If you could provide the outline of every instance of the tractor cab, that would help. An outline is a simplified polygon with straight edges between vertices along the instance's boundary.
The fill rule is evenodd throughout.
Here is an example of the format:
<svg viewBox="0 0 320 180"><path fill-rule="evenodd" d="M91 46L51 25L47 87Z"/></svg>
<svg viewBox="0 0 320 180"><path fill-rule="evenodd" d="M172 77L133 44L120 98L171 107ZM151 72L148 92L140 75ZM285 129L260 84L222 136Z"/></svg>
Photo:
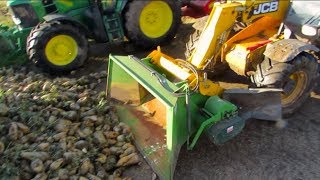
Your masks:
<svg viewBox="0 0 320 180"><path fill-rule="evenodd" d="M319 30L320 26L320 14L319 10L320 6L320 2L318 1L293 1L290 8L287 16L284 22L286 30L286 34L285 34L287 38L291 36L303 41L313 43L319 45L319 38L320 34ZM294 32L294 34L291 33Z"/></svg>

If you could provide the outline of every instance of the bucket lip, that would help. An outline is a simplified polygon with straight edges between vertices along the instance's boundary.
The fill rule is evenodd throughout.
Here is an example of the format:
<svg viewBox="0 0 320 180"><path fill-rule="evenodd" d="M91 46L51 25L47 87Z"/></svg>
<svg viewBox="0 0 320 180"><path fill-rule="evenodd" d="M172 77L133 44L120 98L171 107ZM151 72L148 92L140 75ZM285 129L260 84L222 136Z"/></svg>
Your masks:
<svg viewBox="0 0 320 180"><path fill-rule="evenodd" d="M173 149L169 150L166 143L162 144L158 144L158 147L151 147L156 151L146 151L146 147L143 146L143 140L138 140L137 137L136 131L143 132L143 130L138 131L142 128L138 123L138 126L132 127L137 123L128 123L128 121L132 120L135 115L132 111L138 107L128 105L124 105L119 103L113 105L116 109L116 112L119 116L120 121L124 122L132 128L133 136L134 134L134 139L133 143L145 161L157 175L161 179L173 179L174 172L178 159L180 150L183 144L175 144ZM154 153L161 149L164 150L167 156L156 156ZM148 133L144 133L147 140L149 140ZM154 129L148 129L150 133L154 132ZM152 154L154 155L155 158L152 158ZM164 136L167 134L166 130ZM141 122L141 119L138 120ZM121 118L124 116L125 118Z"/></svg>

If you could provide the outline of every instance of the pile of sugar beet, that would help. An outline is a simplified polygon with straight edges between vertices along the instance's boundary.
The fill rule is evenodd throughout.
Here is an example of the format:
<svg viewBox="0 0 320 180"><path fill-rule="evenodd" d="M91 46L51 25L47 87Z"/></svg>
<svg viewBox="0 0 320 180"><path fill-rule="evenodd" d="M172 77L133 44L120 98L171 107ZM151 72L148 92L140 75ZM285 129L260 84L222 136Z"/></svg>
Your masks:
<svg viewBox="0 0 320 180"><path fill-rule="evenodd" d="M115 114L114 108L107 102L105 91L99 92L94 90L98 83L105 81L108 74L104 71L77 78L55 77L40 73L36 73L23 67L17 68L0 68L0 179L90 179L94 180L103 179L132 179L128 177L122 177L122 172L127 167L139 163L139 157L135 148L131 143L132 135L128 126L120 121Z"/></svg>

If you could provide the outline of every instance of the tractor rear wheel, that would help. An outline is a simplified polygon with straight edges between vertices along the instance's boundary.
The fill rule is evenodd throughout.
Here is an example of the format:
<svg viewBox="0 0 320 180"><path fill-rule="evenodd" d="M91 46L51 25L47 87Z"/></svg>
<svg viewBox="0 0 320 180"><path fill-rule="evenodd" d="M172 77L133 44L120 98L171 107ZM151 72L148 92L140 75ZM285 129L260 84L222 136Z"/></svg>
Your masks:
<svg viewBox="0 0 320 180"><path fill-rule="evenodd" d="M180 4L178 1L168 0L158 0L156 1L152 0L147 1L133 1L128 4L127 10L125 14L125 25L126 33L129 39L135 44L141 47L148 48L152 48L156 46L167 42L173 38L176 33L181 20L181 15Z"/></svg>
<svg viewBox="0 0 320 180"><path fill-rule="evenodd" d="M296 111L307 99L310 95L310 93L315 85L318 73L317 71L318 67L315 57L307 53L302 53L297 56L291 61L286 63L273 61L266 57L262 63L258 65L257 70L252 77L253 83L258 87L283 88L282 99L282 108L283 116L287 117Z"/></svg>
<svg viewBox="0 0 320 180"><path fill-rule="evenodd" d="M81 66L87 58L88 47L88 43L86 38L84 34L80 30L80 29L69 24L65 24L55 21L57 22L45 22L40 24L33 29L30 34L28 38L27 45L27 53L30 60L34 62L37 66L50 73L55 72L61 72L70 71L77 68Z"/></svg>
<svg viewBox="0 0 320 180"><path fill-rule="evenodd" d="M220 75L225 72L228 68L228 64L226 63L220 62L222 61L218 61L216 62L212 62L209 64L208 65L205 70L209 73L210 76L216 76ZM201 31L200 30L196 30L190 37L189 41L186 43L186 47L185 54L186 59L190 58L193 52L197 47L198 42L201 34Z"/></svg>

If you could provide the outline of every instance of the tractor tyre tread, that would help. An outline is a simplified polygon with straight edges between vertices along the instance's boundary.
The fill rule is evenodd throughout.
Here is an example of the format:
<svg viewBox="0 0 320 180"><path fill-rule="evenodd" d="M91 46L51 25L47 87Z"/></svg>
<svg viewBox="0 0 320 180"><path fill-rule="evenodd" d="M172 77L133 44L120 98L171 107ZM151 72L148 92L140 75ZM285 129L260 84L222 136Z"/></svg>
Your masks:
<svg viewBox="0 0 320 180"><path fill-rule="evenodd" d="M298 70L300 71L304 71L308 77L307 78L307 83L305 88L300 95L297 97L286 106L283 106L282 113L284 117L287 117L294 113L307 99L309 97L312 90L316 82L318 75L317 68L317 64L316 60L314 56L308 53L303 52L296 57L290 62L279 62L273 61L269 58L265 58L262 63L257 66L257 70L251 78L252 82L256 87L277 88L282 88L283 84L288 77L293 73Z"/></svg>
<svg viewBox="0 0 320 180"><path fill-rule="evenodd" d="M192 54L192 53L196 48L199 38L201 34L201 31L197 30L192 34L191 33L189 40L186 44L186 47L185 56L187 60Z"/></svg>

